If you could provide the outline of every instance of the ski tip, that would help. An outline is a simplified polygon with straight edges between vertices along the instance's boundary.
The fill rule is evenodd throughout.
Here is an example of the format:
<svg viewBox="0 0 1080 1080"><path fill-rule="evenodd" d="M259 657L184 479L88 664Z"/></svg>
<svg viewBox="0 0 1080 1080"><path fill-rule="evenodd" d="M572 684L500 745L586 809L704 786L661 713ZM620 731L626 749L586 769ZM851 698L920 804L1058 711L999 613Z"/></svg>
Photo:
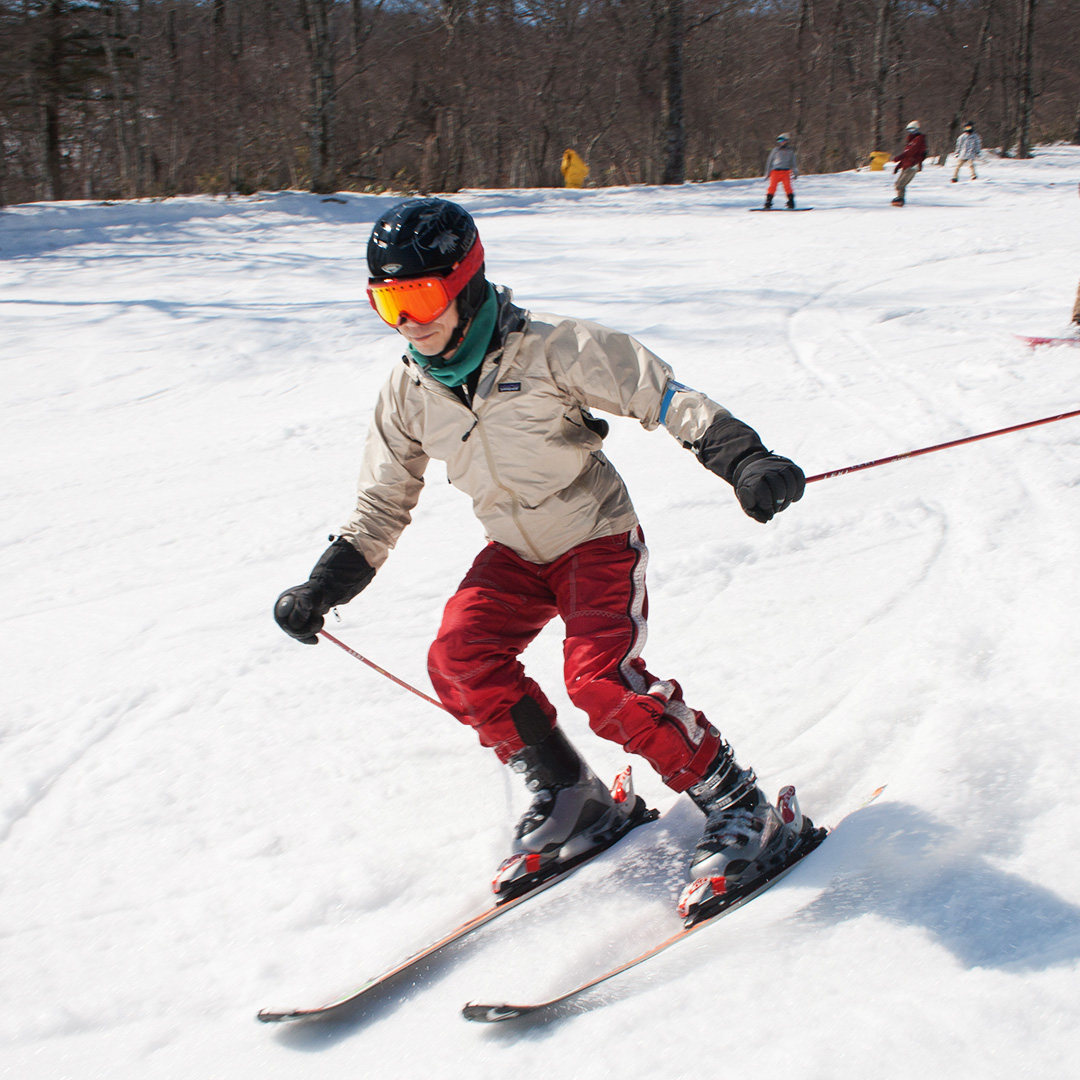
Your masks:
<svg viewBox="0 0 1080 1080"><path fill-rule="evenodd" d="M886 790L887 784L883 784L870 793L856 809L864 809L876 801Z"/></svg>
<svg viewBox="0 0 1080 1080"><path fill-rule="evenodd" d="M463 1018L470 1021L487 1023L496 1022L517 1018L532 1010L527 1007L515 1006L504 1004L490 1004L468 1003L462 1009Z"/></svg>
<svg viewBox="0 0 1080 1080"><path fill-rule="evenodd" d="M297 1018L300 1014L293 1012L281 1012L263 1009L259 1011L256 1017L258 1021L265 1023L275 1023Z"/></svg>
<svg viewBox="0 0 1080 1080"><path fill-rule="evenodd" d="M1080 346L1080 335L1076 336L1061 336L1057 337L1039 336L1030 336L1017 334L1013 336L1033 348L1044 346L1065 345Z"/></svg>

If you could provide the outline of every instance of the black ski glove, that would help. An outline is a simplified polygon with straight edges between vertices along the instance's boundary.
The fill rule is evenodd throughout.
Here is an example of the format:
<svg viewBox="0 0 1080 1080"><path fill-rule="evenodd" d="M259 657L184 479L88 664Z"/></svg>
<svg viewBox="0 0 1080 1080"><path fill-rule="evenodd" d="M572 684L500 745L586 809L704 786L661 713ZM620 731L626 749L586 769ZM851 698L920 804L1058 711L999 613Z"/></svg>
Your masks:
<svg viewBox="0 0 1080 1080"><path fill-rule="evenodd" d="M375 573L362 554L348 541L339 536L324 553L313 569L307 582L284 591L277 600L274 609L275 620L286 633L305 644L318 644L317 632L323 628L325 614L338 605L350 601L370 583Z"/></svg>
<svg viewBox="0 0 1080 1080"><path fill-rule="evenodd" d="M756 521L764 523L791 504L801 499L805 489L805 477L803 471L790 459L763 450L748 455L740 461L735 468L732 481L736 494L744 512Z"/></svg>
<svg viewBox="0 0 1080 1080"><path fill-rule="evenodd" d="M767 522L777 513L802 497L806 480L801 469L790 460L767 451L755 430L731 415L715 418L693 449L704 466L733 485L744 512L759 522Z"/></svg>

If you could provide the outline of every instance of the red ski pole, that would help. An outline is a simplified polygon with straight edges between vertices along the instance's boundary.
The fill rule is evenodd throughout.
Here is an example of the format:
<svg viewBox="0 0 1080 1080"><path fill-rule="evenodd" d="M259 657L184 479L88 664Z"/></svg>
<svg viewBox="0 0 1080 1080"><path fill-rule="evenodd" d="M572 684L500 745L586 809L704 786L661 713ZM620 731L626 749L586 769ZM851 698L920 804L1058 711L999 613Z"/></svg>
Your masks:
<svg viewBox="0 0 1080 1080"><path fill-rule="evenodd" d="M431 697L402 680L348 646L325 630L320 630L319 634L339 647L349 654L398 685L419 697L443 710L448 711L439 701Z"/></svg>
<svg viewBox="0 0 1080 1080"><path fill-rule="evenodd" d="M808 477L805 482L809 483L850 473L948 448L957 446L1073 417L1080 416L1080 409L983 433L881 458L863 463L833 470Z"/></svg>

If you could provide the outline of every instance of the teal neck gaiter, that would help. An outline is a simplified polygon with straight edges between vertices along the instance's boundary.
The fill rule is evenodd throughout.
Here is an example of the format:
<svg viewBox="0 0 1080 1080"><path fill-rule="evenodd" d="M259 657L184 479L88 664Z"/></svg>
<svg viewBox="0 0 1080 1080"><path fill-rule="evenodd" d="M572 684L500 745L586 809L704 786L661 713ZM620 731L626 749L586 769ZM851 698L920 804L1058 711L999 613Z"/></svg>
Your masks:
<svg viewBox="0 0 1080 1080"><path fill-rule="evenodd" d="M455 351L452 359L441 363L438 357L427 357L417 351L412 345L408 345L408 353L428 374L448 387L457 387L463 385L467 378L483 361L496 322L498 307L494 286L489 282L487 286L487 297L474 317L462 342Z"/></svg>

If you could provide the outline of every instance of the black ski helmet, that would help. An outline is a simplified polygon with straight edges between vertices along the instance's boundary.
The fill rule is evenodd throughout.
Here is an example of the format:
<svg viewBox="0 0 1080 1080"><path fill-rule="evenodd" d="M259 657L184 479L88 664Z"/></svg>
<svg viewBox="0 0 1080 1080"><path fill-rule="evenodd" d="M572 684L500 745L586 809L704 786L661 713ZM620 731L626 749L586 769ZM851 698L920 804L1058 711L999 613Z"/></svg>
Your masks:
<svg viewBox="0 0 1080 1080"><path fill-rule="evenodd" d="M438 198L415 198L397 204L376 221L367 247L367 257L370 275L379 279L417 276L448 271L468 253L477 237L477 230L471 215L457 204Z"/></svg>
<svg viewBox="0 0 1080 1080"><path fill-rule="evenodd" d="M446 275L460 262L480 239L472 216L458 204L440 198L430 197L410 199L396 205L381 216L374 225L367 247L368 268L372 279L403 278L434 274ZM476 314L487 296L484 263L458 293L459 331L463 331L466 323ZM457 332L448 348L456 347L461 335Z"/></svg>

